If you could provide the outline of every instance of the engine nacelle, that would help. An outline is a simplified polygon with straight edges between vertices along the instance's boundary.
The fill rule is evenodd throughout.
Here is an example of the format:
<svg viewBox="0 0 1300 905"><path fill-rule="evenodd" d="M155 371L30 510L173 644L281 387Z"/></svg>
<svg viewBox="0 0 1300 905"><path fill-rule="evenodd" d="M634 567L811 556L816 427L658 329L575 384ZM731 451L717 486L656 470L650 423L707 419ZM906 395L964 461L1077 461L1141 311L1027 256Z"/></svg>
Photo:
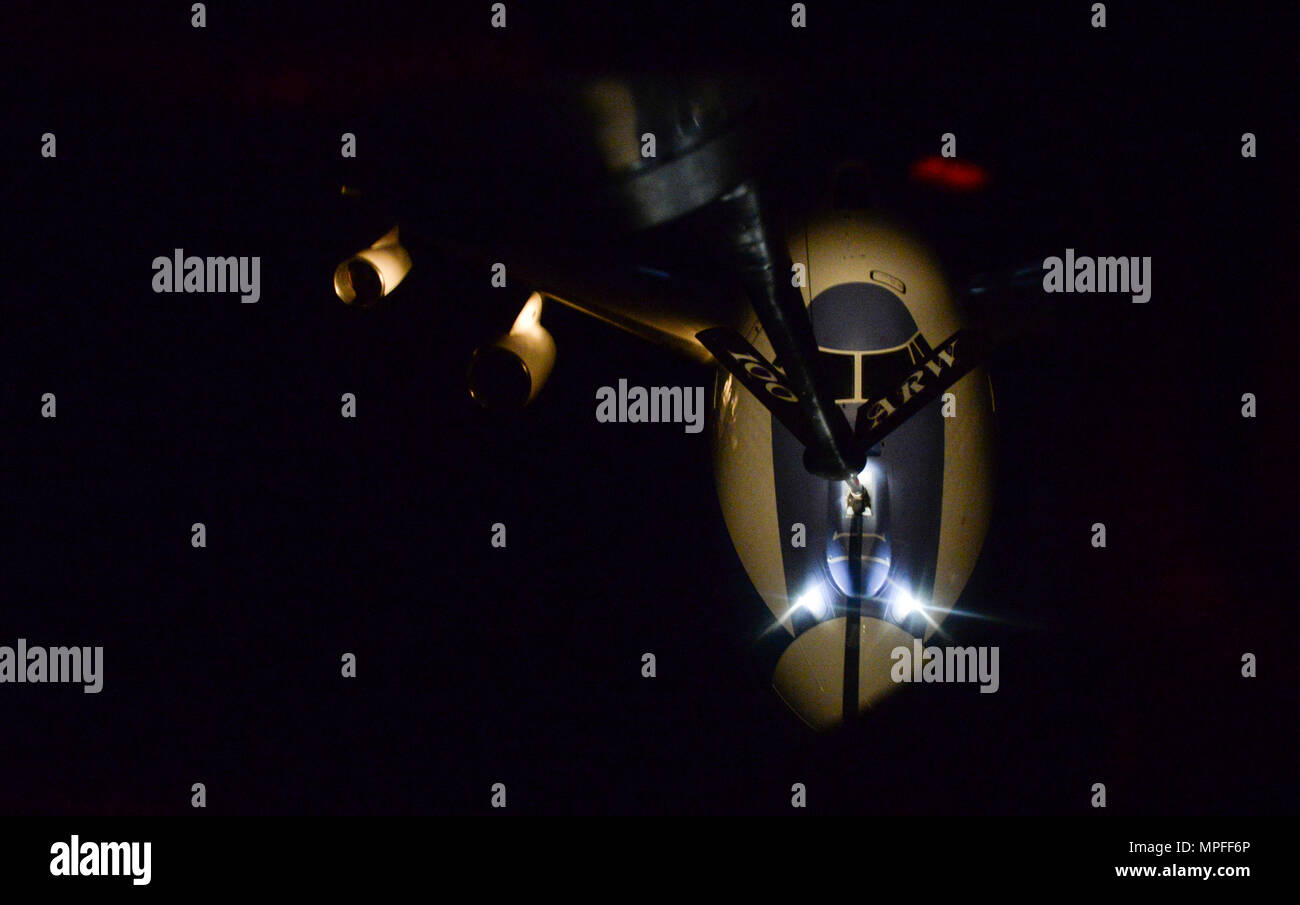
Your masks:
<svg viewBox="0 0 1300 905"><path fill-rule="evenodd" d="M411 269L411 258L406 249L400 244L398 227L394 226L389 232L372 245L342 262L335 270L333 279L336 295L345 303L363 308L371 307L397 287Z"/></svg>
<svg viewBox="0 0 1300 905"><path fill-rule="evenodd" d="M510 330L492 343L476 350L469 366L468 385L472 398L487 409L520 410L537 396L551 373L556 357L556 345L552 336L540 323L543 302L540 294L534 292L527 301Z"/></svg>

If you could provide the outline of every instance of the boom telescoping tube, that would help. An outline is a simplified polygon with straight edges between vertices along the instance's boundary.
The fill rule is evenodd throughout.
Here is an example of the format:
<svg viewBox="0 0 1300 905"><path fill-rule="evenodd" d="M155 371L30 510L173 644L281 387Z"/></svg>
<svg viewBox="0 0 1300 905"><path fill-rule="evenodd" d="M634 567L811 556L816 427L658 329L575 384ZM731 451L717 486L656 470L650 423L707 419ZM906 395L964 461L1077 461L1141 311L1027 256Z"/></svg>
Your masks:
<svg viewBox="0 0 1300 905"><path fill-rule="evenodd" d="M815 442L805 455L804 462L809 471L829 479L846 481L855 492L861 492L857 476L867 461L865 450L860 449L844 414L819 384L811 364L816 360L817 347L809 315L800 293L790 282L791 261L781 245L773 242L755 185L748 180L719 199L729 251L739 270L746 292L811 425Z"/></svg>

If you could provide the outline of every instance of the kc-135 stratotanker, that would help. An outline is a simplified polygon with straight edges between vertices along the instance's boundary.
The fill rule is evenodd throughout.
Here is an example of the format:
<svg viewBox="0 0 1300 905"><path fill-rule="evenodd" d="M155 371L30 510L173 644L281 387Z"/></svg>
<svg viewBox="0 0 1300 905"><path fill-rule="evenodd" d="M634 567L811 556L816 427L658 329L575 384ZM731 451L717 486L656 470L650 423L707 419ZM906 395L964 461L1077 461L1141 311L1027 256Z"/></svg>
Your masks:
<svg viewBox="0 0 1300 905"><path fill-rule="evenodd" d="M555 95L556 118L593 149L602 166L533 237L524 233L478 246L398 212L396 196L346 187L342 194L371 211L391 211L399 226L337 267L334 290L348 304L366 308L395 290L412 266L411 249L424 242L467 261L501 262L532 291L508 332L474 352L467 377L472 397L489 408L523 407L536 399L552 368L557 346L541 321L546 305L561 303L717 368L708 427L721 510L742 565L773 618L763 647L776 647L771 686L811 728L827 729L857 717L893 691L891 650L933 637L956 607L974 569L991 522L994 439L992 384L983 365L984 333L967 325L935 254L911 232L880 212L839 203L775 215L751 149L762 141L762 103L732 83L681 76L670 85L604 78ZM1035 278L1031 267L970 283L967 290L987 293ZM805 525L808 542L798 547L790 542L793 525ZM646 134L657 138L654 156L644 155ZM953 164L965 185L972 164ZM943 178L940 159L925 166Z"/></svg>

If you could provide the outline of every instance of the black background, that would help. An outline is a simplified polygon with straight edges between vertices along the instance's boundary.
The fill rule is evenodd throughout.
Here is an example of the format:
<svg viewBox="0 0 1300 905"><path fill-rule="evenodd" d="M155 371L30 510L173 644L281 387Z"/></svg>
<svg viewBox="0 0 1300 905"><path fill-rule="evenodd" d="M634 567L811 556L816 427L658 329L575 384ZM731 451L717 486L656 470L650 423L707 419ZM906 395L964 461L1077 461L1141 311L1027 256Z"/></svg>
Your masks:
<svg viewBox="0 0 1300 905"><path fill-rule="evenodd" d="M487 812L492 782L507 783L511 813L789 813L790 784L803 781L814 813L1088 813L1092 782L1106 782L1110 813L1294 813L1293 472L1294 69L1281 43L1294 30L1265 8L1110 5L1106 30L1089 28L1089 3L1032 12L995 6L811 5L808 30L790 30L788 5L648 4L637 10L510 4L508 35L488 28L488 4L454 4L423 12L330 3L236 11L209 3L207 29L191 29L187 3L148 12L16 4L6 36L5 317L3 323L3 543L0 643L104 645L105 691L85 696L76 686L0 686L0 814L187 814L192 782L206 783L209 814ZM840 158L865 160L882 204L906 215L944 255L953 278L1064 253L1152 256L1152 297L1144 306L1120 296L1044 296L1003 317L1020 327L993 355L1000 458L994 524L962 608L981 615L947 624L961 642L1001 646L1001 691L942 685L903 689L852 730L812 735L766 686L752 646L770 617L745 576L722 523L704 438L672 425L596 424L594 390L604 384L708 385L711 372L567 310L547 315L561 355L546 391L521 417L503 421L476 410L463 386L471 349L505 327L527 289L491 290L487 275L432 256L417 263L390 303L365 313L343 307L329 289L334 264L376 237L335 210L341 180L375 181L477 231L525 216L476 193L542 179L563 161L529 154L529 136L498 102L552 79L622 68L652 72L691 65L724 69L768 86L787 117L764 176L788 196L816 191ZM262 298L152 293L150 261L178 247L197 255L261 255ZM945 196L907 182L907 167L949 132L993 180L975 196ZM341 132L358 133L359 160L337 159ZM42 132L57 133L58 159L38 157ZM1240 157L1241 132L1258 134L1259 158ZM341 393L358 395L359 418L339 417ZM1242 392L1259 396L1259 418L1240 417ZM508 525L508 548L489 547L491 523ZM58 419L39 417L43 392L57 393ZM1259 656L1259 678L1240 678L1244 651ZM342 653L357 654L358 678L339 677ZM190 548L194 521L207 524L208 548ZM644 651L657 654L658 678L640 678ZM1108 548L1090 547L1093 522L1107 524Z"/></svg>

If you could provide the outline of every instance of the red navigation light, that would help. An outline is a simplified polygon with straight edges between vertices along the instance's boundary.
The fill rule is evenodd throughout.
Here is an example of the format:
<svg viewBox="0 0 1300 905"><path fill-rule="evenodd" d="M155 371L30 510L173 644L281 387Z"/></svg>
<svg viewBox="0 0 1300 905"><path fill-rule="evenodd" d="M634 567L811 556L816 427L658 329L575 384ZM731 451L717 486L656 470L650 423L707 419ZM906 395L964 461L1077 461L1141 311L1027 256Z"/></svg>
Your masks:
<svg viewBox="0 0 1300 905"><path fill-rule="evenodd" d="M989 176L985 168L969 161L932 155L916 161L909 171L913 180L939 189L956 192L970 192L982 189L989 182Z"/></svg>

